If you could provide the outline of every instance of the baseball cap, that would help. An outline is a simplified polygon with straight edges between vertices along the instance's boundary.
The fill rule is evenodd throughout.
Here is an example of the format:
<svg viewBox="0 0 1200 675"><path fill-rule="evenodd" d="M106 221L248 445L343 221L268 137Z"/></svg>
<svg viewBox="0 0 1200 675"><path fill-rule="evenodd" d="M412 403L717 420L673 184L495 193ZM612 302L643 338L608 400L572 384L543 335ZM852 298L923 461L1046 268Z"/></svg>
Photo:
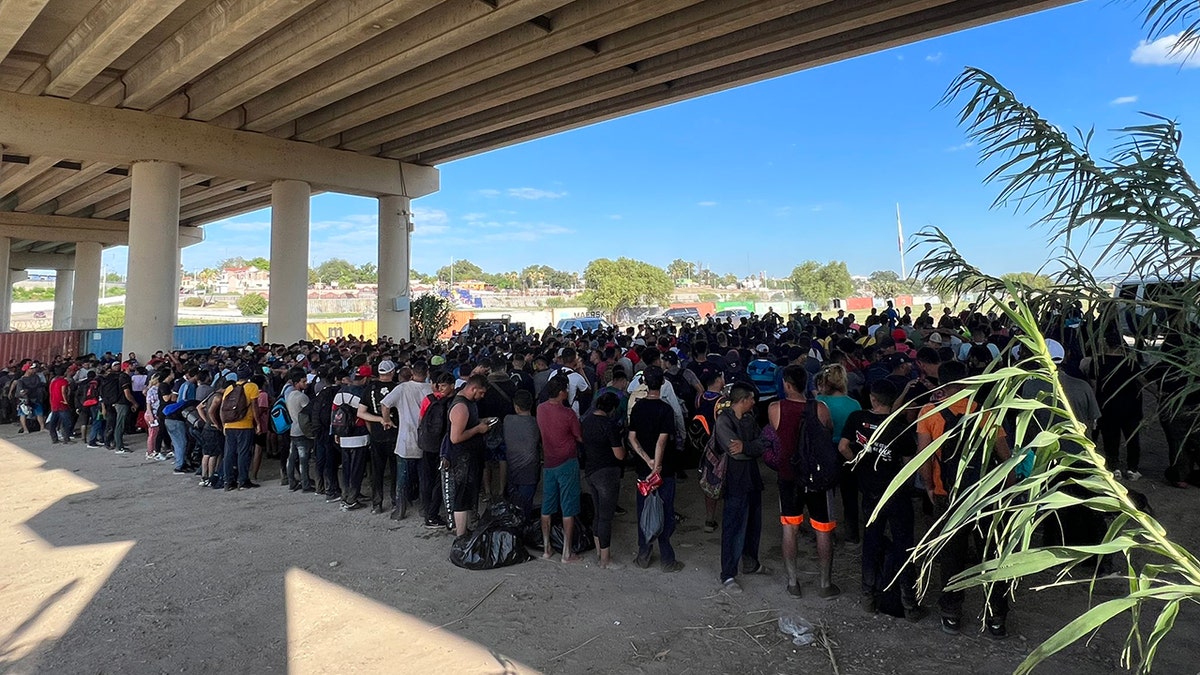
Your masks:
<svg viewBox="0 0 1200 675"><path fill-rule="evenodd" d="M368 378L373 375L373 371L371 366L364 364L357 369L356 374L357 378Z"/></svg>
<svg viewBox="0 0 1200 675"><path fill-rule="evenodd" d="M765 344L759 343L755 348L755 352L759 354L766 354L770 352L770 348Z"/></svg>
<svg viewBox="0 0 1200 675"><path fill-rule="evenodd" d="M392 372L396 369L396 365L392 360L385 359L378 364L377 368L379 373L382 374Z"/></svg>
<svg viewBox="0 0 1200 675"><path fill-rule="evenodd" d="M939 333L931 333L927 339L927 342L931 344L936 344L938 345L943 344L944 340L943 336Z"/></svg>
<svg viewBox="0 0 1200 675"><path fill-rule="evenodd" d="M253 375L253 371L247 366L242 366L237 370L236 377L239 379L243 379L247 380Z"/></svg>
<svg viewBox="0 0 1200 675"><path fill-rule="evenodd" d="M632 344L643 347L647 346L646 345L646 343L644 339L640 338L635 338L637 339L634 339Z"/></svg>
<svg viewBox="0 0 1200 675"><path fill-rule="evenodd" d="M438 355L434 355L430 360L430 364L433 366L440 366L445 364L446 360L444 356Z"/></svg>
<svg viewBox="0 0 1200 675"><path fill-rule="evenodd" d="M891 331L891 335L894 340L898 342L904 341L908 339L907 333L902 329L898 328Z"/></svg>
<svg viewBox="0 0 1200 675"><path fill-rule="evenodd" d="M1047 339L1046 342L1048 352L1053 363L1061 363L1065 358L1065 350L1062 344L1055 340L1051 339Z"/></svg>
<svg viewBox="0 0 1200 675"><path fill-rule="evenodd" d="M225 376L225 381L235 382L238 378L237 373L232 372L228 372Z"/></svg>
<svg viewBox="0 0 1200 675"><path fill-rule="evenodd" d="M886 356L882 361L887 368L892 369L904 364L913 362L906 353L897 352Z"/></svg>

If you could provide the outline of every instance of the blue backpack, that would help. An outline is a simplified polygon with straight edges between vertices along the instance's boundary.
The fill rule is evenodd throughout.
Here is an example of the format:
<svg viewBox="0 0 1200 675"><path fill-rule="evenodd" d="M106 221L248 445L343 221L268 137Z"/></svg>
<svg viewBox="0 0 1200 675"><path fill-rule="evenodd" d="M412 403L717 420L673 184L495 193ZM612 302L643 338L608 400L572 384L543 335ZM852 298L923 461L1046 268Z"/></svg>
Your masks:
<svg viewBox="0 0 1200 675"><path fill-rule="evenodd" d="M284 387L283 392L272 407L269 414L272 431L278 435L289 434L293 421L286 405L286 396L293 388L289 385Z"/></svg>

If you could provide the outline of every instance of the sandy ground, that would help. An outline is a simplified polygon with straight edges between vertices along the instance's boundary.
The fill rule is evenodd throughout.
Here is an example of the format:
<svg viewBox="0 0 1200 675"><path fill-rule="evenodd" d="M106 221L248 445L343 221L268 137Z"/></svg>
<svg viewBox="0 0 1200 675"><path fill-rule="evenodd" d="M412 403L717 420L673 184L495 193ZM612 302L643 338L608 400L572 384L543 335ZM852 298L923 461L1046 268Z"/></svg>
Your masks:
<svg viewBox="0 0 1200 675"><path fill-rule="evenodd" d="M171 475L170 463L145 462L139 435L130 439L135 455L50 445L46 435L18 436L11 425L0 428L0 672L126 673L541 672L562 673L1009 673L1032 648L1087 605L1083 590L1019 591L1010 616L1010 639L999 643L981 635L944 636L933 616L916 625L859 610L857 549L838 546L835 578L847 593L833 601L785 594L773 489L765 497L764 560L777 570L773 576L743 579L744 595L729 596L718 589L719 533L704 534L698 489L681 489L680 510L689 516L675 536L679 556L688 567L676 575L631 567L618 571L537 561L496 571L468 572L448 563L450 536L423 530L415 517L399 523L361 511L346 514L312 494L292 493L269 478L272 464L266 461L259 490L225 493L197 487L195 478ZM1200 550L1195 490L1174 490L1155 480L1165 465L1161 434L1152 428L1139 489L1146 493L1170 533L1194 551ZM1042 670L1057 675L1117 672L1122 632L1116 625L1056 657ZM1187 606L1157 660L1155 673L1197 673L1199 611ZM781 612L822 625L830 647L794 647L774 626ZM629 562L636 541L632 479L627 477L621 500L631 514L618 519L613 551ZM816 566L810 537L801 563L813 581ZM967 611L979 611L981 597L969 595Z"/></svg>

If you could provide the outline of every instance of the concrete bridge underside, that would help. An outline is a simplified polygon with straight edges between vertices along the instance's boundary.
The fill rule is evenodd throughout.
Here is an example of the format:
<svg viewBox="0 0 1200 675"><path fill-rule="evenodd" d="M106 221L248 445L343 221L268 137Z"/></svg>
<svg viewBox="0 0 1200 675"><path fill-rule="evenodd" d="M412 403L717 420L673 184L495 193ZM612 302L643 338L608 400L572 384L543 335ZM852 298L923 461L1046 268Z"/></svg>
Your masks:
<svg viewBox="0 0 1200 675"><path fill-rule="evenodd" d="M198 240L193 227L273 204L272 253L289 261L307 261L308 196L321 190L380 197L381 226L400 233L381 237L380 268L404 268L381 280L380 331L405 336L407 275L409 200L438 190L436 164L711 92L1059 5L1065 0L0 0L0 239L0 271L9 269L19 253L73 255L76 241L115 245L129 240L138 282L171 287L180 246ZM284 342L303 337L303 295L288 287L298 282L285 272L272 280L271 338ZM131 297L129 308L152 316L128 346L144 352L165 335L166 297ZM85 328L95 310L76 307L73 322ZM174 265L141 265L137 261L168 256L174 250ZM76 268L75 288L91 283Z"/></svg>

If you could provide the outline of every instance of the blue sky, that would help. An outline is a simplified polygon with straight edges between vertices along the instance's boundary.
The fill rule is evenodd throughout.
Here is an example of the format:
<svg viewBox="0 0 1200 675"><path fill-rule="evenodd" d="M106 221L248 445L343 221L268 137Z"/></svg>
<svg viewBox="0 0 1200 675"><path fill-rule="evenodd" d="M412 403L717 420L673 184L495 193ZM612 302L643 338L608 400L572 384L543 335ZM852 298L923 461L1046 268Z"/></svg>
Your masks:
<svg viewBox="0 0 1200 675"><path fill-rule="evenodd" d="M955 109L936 106L946 87L966 64L984 68L1062 128L1095 126L1103 148L1108 129L1139 123L1142 109L1177 118L1187 133L1200 134L1200 55L1186 63L1169 62L1163 42L1147 45L1137 10L1142 4L1094 0L809 70L442 165L442 192L414 201L413 268L428 273L456 258L466 258L494 273L538 263L580 272L591 258L627 255L663 266L676 257L702 262L720 273L785 275L802 260L844 259L854 275L898 267L894 207L901 203L906 235L932 224L946 231L975 264L992 273L1038 269L1049 254L1044 230L1030 228L1031 216L989 209L998 188L981 184L985 172L956 122ZM375 200L323 194L312 201L312 262L340 256L356 263L375 261ZM269 254L269 211L263 210L207 226L207 241L183 251L185 269L198 269L233 255ZM105 252L110 269L124 269L125 249ZM1194 142L1185 142L1184 160L1198 158Z"/></svg>

